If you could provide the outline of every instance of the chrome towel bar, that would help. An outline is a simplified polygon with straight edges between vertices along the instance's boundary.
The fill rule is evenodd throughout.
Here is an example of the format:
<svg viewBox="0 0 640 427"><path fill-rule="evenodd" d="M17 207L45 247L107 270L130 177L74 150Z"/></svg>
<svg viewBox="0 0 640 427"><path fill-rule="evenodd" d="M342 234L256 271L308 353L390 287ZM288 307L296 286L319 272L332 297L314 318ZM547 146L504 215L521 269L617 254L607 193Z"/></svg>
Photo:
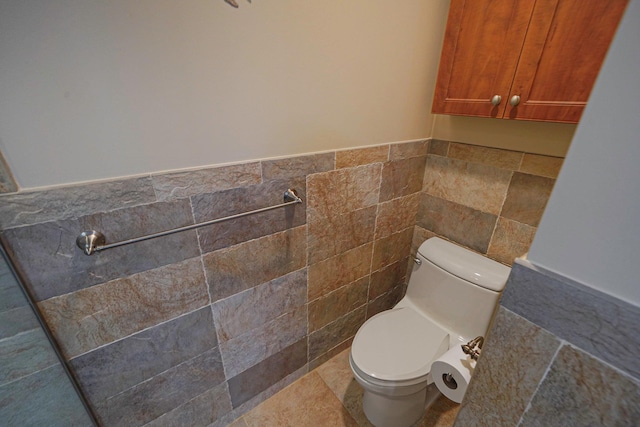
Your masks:
<svg viewBox="0 0 640 427"><path fill-rule="evenodd" d="M105 237L101 232L93 230L83 232L77 237L76 242L77 246L87 255L92 255L93 253L113 248L143 241L176 233L214 224L221 222L246 216L304 202L296 193L294 189L287 189L284 194L284 203L254 210L225 217L190 225L160 232L118 242L106 244Z"/></svg>

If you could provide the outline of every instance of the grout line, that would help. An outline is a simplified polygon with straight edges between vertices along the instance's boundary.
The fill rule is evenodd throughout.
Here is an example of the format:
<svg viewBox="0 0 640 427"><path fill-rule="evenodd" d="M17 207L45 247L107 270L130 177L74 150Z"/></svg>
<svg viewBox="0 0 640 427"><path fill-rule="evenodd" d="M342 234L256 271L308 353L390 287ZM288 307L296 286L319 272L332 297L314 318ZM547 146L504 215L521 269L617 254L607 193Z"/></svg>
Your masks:
<svg viewBox="0 0 640 427"><path fill-rule="evenodd" d="M15 378L6 382L0 384L0 388L4 388L9 385L25 380L33 376L41 373L48 370L54 369L59 366L58 360L56 360L48 365L37 369L37 370L30 372Z"/></svg>
<svg viewBox="0 0 640 427"><path fill-rule="evenodd" d="M174 317L170 318L136 331L130 334L101 345L79 354L69 358L65 357L65 359L69 362L80 357L92 352L99 350L110 345L124 340L146 331L153 329L157 327L174 321L182 317L187 316L207 307L210 304L208 304L193 309L193 310L180 314ZM217 347L217 345L213 347Z"/></svg>
<svg viewBox="0 0 640 427"><path fill-rule="evenodd" d="M535 397L540 387L544 381L554 362L558 354L563 347L569 343L564 340L560 340L560 343L544 372L537 385L535 390L532 394L528 402L526 407L521 416L516 427L521 426L524 417L528 411L531 407L531 402Z"/></svg>
<svg viewBox="0 0 640 427"><path fill-rule="evenodd" d="M199 254L200 262L204 279L204 282L209 300L210 307L213 303L209 284L209 279L207 275L206 268L204 262L204 257L205 253L203 252L200 233L200 227L194 231L196 231L196 239L200 255ZM189 201L191 209L193 221L196 223L195 210L193 204L192 197L189 197ZM216 336L217 334L217 327L216 329Z"/></svg>
<svg viewBox="0 0 640 427"><path fill-rule="evenodd" d="M307 366L310 362L310 327L309 292L310 288L309 283L309 262L310 258L309 249L309 209L305 208L305 255L306 283L306 291L305 304L307 308L306 323L306 345L307 349L306 360ZM309 207L309 176L308 173L305 177L305 188L306 194L305 207ZM336 157L334 152L334 171L336 164Z"/></svg>
<svg viewBox="0 0 640 427"><path fill-rule="evenodd" d="M510 171L509 183L506 188L500 207L500 209L496 217L496 219L491 235L487 248L486 255L488 256L493 243L497 228L501 218L503 218L502 213L509 191L514 174L515 171Z"/></svg>

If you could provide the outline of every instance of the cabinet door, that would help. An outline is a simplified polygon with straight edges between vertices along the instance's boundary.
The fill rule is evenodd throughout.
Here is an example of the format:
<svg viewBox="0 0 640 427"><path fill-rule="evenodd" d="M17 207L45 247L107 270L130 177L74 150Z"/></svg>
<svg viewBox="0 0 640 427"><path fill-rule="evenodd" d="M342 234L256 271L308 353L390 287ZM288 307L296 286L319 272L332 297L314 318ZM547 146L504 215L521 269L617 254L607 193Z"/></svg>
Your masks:
<svg viewBox="0 0 640 427"><path fill-rule="evenodd" d="M510 97L515 95L520 96L520 104L514 107L507 102L505 118L531 120L577 123L585 106L609 46L625 8L628 0L537 0L514 79Z"/></svg>
<svg viewBox="0 0 640 427"><path fill-rule="evenodd" d="M531 0L452 0L451 2L436 86L432 111L437 114L447 114L468 115L484 117L502 117L508 102L508 95L535 1ZM491 100L494 95L501 96L502 100L498 106L492 105Z"/></svg>

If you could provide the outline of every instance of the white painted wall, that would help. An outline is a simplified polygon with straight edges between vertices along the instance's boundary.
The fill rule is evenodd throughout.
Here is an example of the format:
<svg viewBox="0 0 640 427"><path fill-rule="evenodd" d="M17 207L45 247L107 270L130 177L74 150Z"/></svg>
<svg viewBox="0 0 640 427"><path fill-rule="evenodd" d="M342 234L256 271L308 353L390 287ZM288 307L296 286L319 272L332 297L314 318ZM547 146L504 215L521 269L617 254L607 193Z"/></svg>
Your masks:
<svg viewBox="0 0 640 427"><path fill-rule="evenodd" d="M490 147L506 149L559 157L565 157L576 129L576 124L571 124L498 119L445 115L434 115L432 138L443 140L465 142Z"/></svg>
<svg viewBox="0 0 640 427"><path fill-rule="evenodd" d="M408 0L401 2L374 0L257 0L250 4L242 0L237 10L220 0L0 0L0 149L22 189L116 177L430 137L564 157L576 126L429 115L449 0Z"/></svg>
<svg viewBox="0 0 640 427"><path fill-rule="evenodd" d="M241 0L237 10L220 0L15 0L1 0L0 7L0 145L21 189L167 170L430 137L431 127L430 106L449 0L406 0L402 2L361 0L256 0L251 4Z"/></svg>
<svg viewBox="0 0 640 427"><path fill-rule="evenodd" d="M640 37L640 0L631 0L609 52L578 128L562 170L544 214L528 256L529 261L636 305L640 306Z"/></svg>

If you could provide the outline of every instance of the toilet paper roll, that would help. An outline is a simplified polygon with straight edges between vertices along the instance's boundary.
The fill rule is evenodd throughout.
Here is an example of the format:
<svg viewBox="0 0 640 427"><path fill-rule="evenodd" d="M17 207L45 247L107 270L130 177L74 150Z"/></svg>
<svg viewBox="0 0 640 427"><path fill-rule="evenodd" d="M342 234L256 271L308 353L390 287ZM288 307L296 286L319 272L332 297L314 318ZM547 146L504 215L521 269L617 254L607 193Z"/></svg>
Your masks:
<svg viewBox="0 0 640 427"><path fill-rule="evenodd" d="M463 352L461 346L457 345L448 351L435 361L432 364L430 371L436 386L444 396L457 403L460 403L467 389L472 373L475 368L476 362Z"/></svg>

